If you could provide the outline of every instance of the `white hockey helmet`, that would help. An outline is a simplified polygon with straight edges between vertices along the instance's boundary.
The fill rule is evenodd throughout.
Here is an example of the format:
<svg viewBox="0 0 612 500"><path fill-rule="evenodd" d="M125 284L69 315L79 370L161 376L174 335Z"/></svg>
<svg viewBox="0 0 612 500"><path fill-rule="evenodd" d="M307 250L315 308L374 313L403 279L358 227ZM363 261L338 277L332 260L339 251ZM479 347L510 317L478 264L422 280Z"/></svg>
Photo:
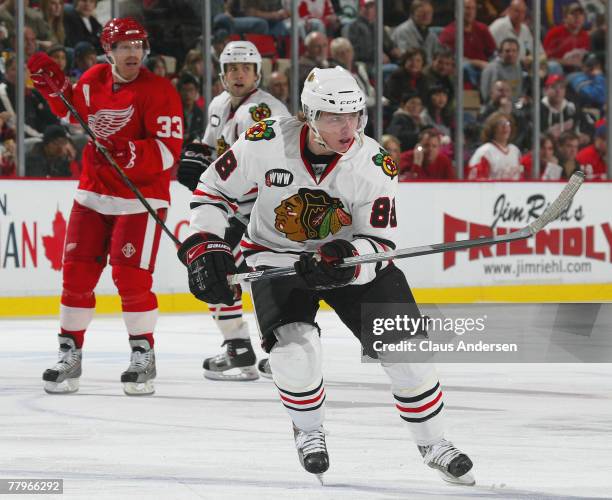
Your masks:
<svg viewBox="0 0 612 500"><path fill-rule="evenodd" d="M247 41L230 41L224 48L219 59L221 69L220 78L225 88L225 83L224 79L225 75L225 65L232 63L251 63L256 65L256 73L258 77L255 85L258 86L261 79L261 75L262 57L255 45L251 42Z"/></svg>
<svg viewBox="0 0 612 500"><path fill-rule="evenodd" d="M321 112L338 113L359 113L359 121L355 136L361 146L363 139L362 135L367 123L366 97L353 76L347 71L341 67L333 68L314 68L306 78L301 96L301 102L303 111L308 124L315 134L316 140L323 146L329 148L322 139L316 124Z"/></svg>

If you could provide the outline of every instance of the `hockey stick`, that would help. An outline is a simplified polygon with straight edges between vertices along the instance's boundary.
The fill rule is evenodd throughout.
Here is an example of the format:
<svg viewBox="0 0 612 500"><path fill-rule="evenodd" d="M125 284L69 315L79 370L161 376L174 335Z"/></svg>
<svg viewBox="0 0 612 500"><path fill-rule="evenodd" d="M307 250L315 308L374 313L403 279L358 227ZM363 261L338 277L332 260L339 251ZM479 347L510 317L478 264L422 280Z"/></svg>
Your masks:
<svg viewBox="0 0 612 500"><path fill-rule="evenodd" d="M354 266L360 264L373 263L387 260L421 256L493 244L497 244L529 238L534 235L548 224L559 217L568 205L584 181L584 173L580 171L574 173L558 197L545 210L539 217L528 225L521 229L507 234L460 241L407 248L346 258L337 266L342 268ZM227 279L231 285L268 279L288 276L296 274L293 266L287 267L275 268L232 275Z"/></svg>
<svg viewBox="0 0 612 500"><path fill-rule="evenodd" d="M80 124L92 140L95 145L128 187L141 203L154 220L176 245L182 244L174 235L144 197L139 190L115 161L112 156L106 148L98 142L94 133L88 125L82 118L72 104L68 100L63 93L51 79L47 74L41 74L45 81L56 95L59 97L70 112Z"/></svg>

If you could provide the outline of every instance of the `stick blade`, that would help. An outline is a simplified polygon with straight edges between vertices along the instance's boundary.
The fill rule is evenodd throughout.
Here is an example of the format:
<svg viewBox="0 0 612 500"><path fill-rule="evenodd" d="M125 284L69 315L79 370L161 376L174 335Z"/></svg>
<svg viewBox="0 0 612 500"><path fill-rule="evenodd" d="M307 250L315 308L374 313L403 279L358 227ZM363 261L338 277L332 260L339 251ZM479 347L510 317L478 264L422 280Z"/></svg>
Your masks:
<svg viewBox="0 0 612 500"><path fill-rule="evenodd" d="M585 180L585 174L581 171L576 171L571 177L562 191L552 204L548 207L546 209L543 214L534 221L528 226L532 235L539 231L548 224L558 218L563 212L569 204L578 190Z"/></svg>

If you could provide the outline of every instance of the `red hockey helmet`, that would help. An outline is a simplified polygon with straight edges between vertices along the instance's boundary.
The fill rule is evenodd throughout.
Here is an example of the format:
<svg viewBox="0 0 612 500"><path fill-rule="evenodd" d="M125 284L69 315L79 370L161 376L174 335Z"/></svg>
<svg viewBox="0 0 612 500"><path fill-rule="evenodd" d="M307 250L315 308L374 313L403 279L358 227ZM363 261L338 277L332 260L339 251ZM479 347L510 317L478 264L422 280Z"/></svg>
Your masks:
<svg viewBox="0 0 612 500"><path fill-rule="evenodd" d="M147 33L143 26L134 19L129 18L118 18L112 19L105 24L100 39L103 50L107 53L111 51L114 44L123 41L138 40L142 40L145 51L149 49Z"/></svg>

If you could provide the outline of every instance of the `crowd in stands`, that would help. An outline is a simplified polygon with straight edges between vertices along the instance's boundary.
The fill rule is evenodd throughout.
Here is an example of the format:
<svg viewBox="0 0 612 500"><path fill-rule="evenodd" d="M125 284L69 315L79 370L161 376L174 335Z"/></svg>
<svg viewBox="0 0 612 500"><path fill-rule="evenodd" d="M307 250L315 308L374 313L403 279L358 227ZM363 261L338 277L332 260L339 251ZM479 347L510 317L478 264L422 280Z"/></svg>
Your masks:
<svg viewBox="0 0 612 500"><path fill-rule="evenodd" d="M542 0L542 34L539 67L541 87L539 168L535 169L532 154L532 69L534 41L529 0L464 0L464 89L464 163L465 178L475 180L532 180L537 170L542 180L566 179L578 168L585 172L588 180L606 180L606 34L605 11L607 3L602 0ZM455 68L456 23L453 0L379 0L383 2L383 144L399 165L400 180L455 178L454 151L456 101ZM121 2L123 15L135 16L149 31L151 53L145 63L149 70L172 81L183 100L186 142L202 137L205 124L201 91L205 72L213 74L213 97L224 91L219 78L219 56L228 40L246 39L255 43L264 57L262 86L284 103L289 104L291 68L291 0L211 0L213 34L209 59L201 53L202 2L198 0L146 0L137 2ZM374 80L376 4L375 0L299 0L299 81L300 85L312 68L342 66L353 74L366 96L370 119L366 133L372 135L376 96ZM101 27L110 17L110 0L23 0L26 5L24 43L26 58L38 51L46 51L75 83L90 66L106 61L99 40ZM79 177L79 153L87 139L80 128L57 119L26 76L26 177ZM3 0L0 9L0 176L15 176L15 111L16 107L15 0Z"/></svg>

